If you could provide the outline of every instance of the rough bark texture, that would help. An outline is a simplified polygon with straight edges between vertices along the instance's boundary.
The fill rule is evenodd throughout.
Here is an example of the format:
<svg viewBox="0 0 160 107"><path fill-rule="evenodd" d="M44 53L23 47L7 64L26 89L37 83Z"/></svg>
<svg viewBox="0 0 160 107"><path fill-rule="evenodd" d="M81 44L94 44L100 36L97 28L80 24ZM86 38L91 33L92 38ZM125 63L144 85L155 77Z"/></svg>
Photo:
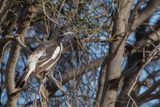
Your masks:
<svg viewBox="0 0 160 107"><path fill-rule="evenodd" d="M16 107L17 99L17 95L10 97L10 95L14 92L15 88L15 81L14 83L15 77L14 78L15 74L15 70L16 66L19 56L20 51L20 47L19 43L18 43L14 41L11 43L12 47L11 48L9 57L6 69L6 76L5 74L6 82L6 87L9 98L9 100L7 104L8 107ZM19 20L18 29L17 33L23 43L24 43L24 39L25 33L26 33L29 26L32 18L36 11L35 7L32 5L26 5L21 11L21 13L19 17Z"/></svg>
<svg viewBox="0 0 160 107"><path fill-rule="evenodd" d="M7 68L6 71L6 75L5 73L6 79L5 83L6 81L6 87L8 95L8 96L12 93L14 92L15 86L14 77L15 73L14 70L15 72L16 63L18 59L20 50L20 46L15 42L12 42L11 46L12 45L9 58L6 68ZM15 99L10 99L8 102L7 106L10 107L16 107L17 99L18 98L13 98Z"/></svg>
<svg viewBox="0 0 160 107"><path fill-rule="evenodd" d="M4 1L0 1L1 5L0 6L0 24L1 24L4 18L9 10L9 8L13 5L11 4L15 1L13 0L2 0Z"/></svg>
<svg viewBox="0 0 160 107"><path fill-rule="evenodd" d="M115 107L115 104L117 97L118 84L115 84L112 80L116 79L120 76L121 70L121 65L123 57L125 44L126 40L126 37L129 31L126 30L128 30L128 26L127 24L130 12L132 5L132 0L125 0L119 4L118 5L119 7L117 11L116 15L114 19L113 32L112 36L115 35L117 40L118 41L113 42L110 46L109 54L109 58L107 62L106 76L105 81L105 85L103 90L102 99L101 97L100 107Z"/></svg>
<svg viewBox="0 0 160 107"><path fill-rule="evenodd" d="M100 74L99 77L98 86L98 90L96 94L96 101L95 105L98 105L99 107L99 103L101 99L103 91L105 81L106 73L106 66L107 68L106 63L109 58L108 55L104 60L101 66Z"/></svg>
<svg viewBox="0 0 160 107"><path fill-rule="evenodd" d="M156 11L160 4L160 1L158 0L151 0L148 6L146 7L148 8L146 8L141 12L139 14L135 14L133 23L131 28L134 30L139 26L145 21Z"/></svg>
<svg viewBox="0 0 160 107"><path fill-rule="evenodd" d="M0 97L3 97L5 91L7 93L8 101L0 100L0 106L16 107L17 106L49 106L58 107L66 105L76 107L86 106L107 107L126 107L140 106L152 100L157 99L159 102L160 94L160 90L158 87L160 84L160 80L158 80L160 73L159 69L160 49L160 21L159 14L154 14L160 12L159 6L160 4L160 0L0 0ZM50 46L53 42L53 38L57 43L61 42L64 48L62 53L60 52L61 57L58 56L53 66L51 67L54 61L52 55L55 46ZM24 72L27 71L27 67L32 68L34 64L35 69L27 75L27 81L24 87L15 88L15 83L19 84L18 81ZM42 48L46 51L43 53L36 51L47 41L51 41ZM18 97L21 101L21 97L26 102L17 102ZM36 52L34 59L31 57L34 52ZM6 54L10 56L6 62ZM143 93L139 93L141 89L145 89ZM145 72L147 76L142 75Z"/></svg>
<svg viewBox="0 0 160 107"><path fill-rule="evenodd" d="M132 49L132 51L128 57L128 64L125 70L126 71L128 71L129 68L129 72L128 75L124 78L122 90L119 96L118 100L116 104L116 107L122 106L126 106L129 100L128 93L130 89L132 84L135 82L135 78L137 77L138 72L140 72L139 70L143 64L142 63L143 58L143 54L142 52L138 52L136 51L138 50ZM139 13L136 13L132 25L131 29L136 29L143 23L155 12L159 5L159 1L155 0L153 0L148 3L148 7L144 9ZM147 44L145 43L151 43L151 40L155 40L156 41L158 37L158 31L155 32L151 33L150 33L143 36L142 34L138 35L137 33L136 37L137 35L137 41L135 45L142 48L143 47ZM130 66L137 66L137 68L133 68ZM138 101L137 99L137 103L138 105ZM142 28L141 31L143 31ZM151 38L153 39L148 39ZM134 95L133 97L135 97Z"/></svg>

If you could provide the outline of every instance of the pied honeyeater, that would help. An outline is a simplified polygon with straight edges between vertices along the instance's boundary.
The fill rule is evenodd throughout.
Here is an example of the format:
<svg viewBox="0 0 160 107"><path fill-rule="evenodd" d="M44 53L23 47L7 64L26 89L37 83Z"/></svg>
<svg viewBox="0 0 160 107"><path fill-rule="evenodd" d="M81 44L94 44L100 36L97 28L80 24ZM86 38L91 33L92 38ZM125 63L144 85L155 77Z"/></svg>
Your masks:
<svg viewBox="0 0 160 107"><path fill-rule="evenodd" d="M61 40L59 39L51 39L53 40L46 41L42 44L36 49L28 56L27 65L23 75L22 76L18 82L17 81L16 88L22 88L26 83L31 74L34 73L36 76L36 74L40 74L41 72L45 72L51 69L56 63L59 59L63 50L63 46Z"/></svg>

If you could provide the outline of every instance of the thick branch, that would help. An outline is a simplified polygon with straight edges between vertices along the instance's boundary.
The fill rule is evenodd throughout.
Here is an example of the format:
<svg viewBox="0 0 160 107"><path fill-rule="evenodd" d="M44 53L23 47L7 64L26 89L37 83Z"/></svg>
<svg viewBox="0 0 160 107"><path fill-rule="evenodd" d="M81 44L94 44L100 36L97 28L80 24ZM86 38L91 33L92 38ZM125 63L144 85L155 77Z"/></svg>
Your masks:
<svg viewBox="0 0 160 107"><path fill-rule="evenodd" d="M151 46L151 43L158 42L160 38L160 29L156 30L158 31L155 31L147 36L147 37L142 38L141 40L136 43L136 46L141 47L145 45L148 45L149 47L149 43ZM141 36L140 34L139 36Z"/></svg>
<svg viewBox="0 0 160 107"><path fill-rule="evenodd" d="M12 46L11 49L9 59L7 64L5 77L6 81L6 87L8 95L10 95L14 92L15 86L14 78L15 74L15 69L19 55L20 51L20 47L18 43L14 41L13 41L11 45ZM30 24L32 18L36 11L35 7L31 5L26 5L21 11L21 13L19 17L19 20L17 33L21 40L22 41L24 41L24 37ZM14 97L10 98L7 105L9 106L7 107L16 107L17 98L15 97L16 96L18 95L15 95Z"/></svg>
<svg viewBox="0 0 160 107"><path fill-rule="evenodd" d="M151 0L150 2L145 9L141 12L137 14L135 14L134 20L132 25L131 28L133 30L134 30L138 27L145 21L150 17L151 17L152 14L156 11L160 4L160 0Z"/></svg>
<svg viewBox="0 0 160 107"><path fill-rule="evenodd" d="M15 0L5 0L1 1L2 4L0 6L0 24L1 24L5 16L5 15L11 7L14 1Z"/></svg>
<svg viewBox="0 0 160 107"><path fill-rule="evenodd" d="M115 103L117 98L117 90L118 88L117 84L109 82L119 77L120 76L121 68L121 64L123 57L125 45L125 43L126 33L127 35L129 31L126 30L128 30L128 26L127 23L129 18L130 12L132 5L132 0L125 0L119 4L118 5L116 16L114 20L113 32L112 36L116 36L117 40L118 41L113 42L110 47L109 58L110 56L109 62L108 60L107 67L105 81L105 85L103 91L101 100L100 105L100 107L115 107Z"/></svg>
<svg viewBox="0 0 160 107"><path fill-rule="evenodd" d="M7 45L9 41L10 40L5 38L12 30L15 24L15 22L16 18L14 13L10 11L7 13L7 16L5 20L5 23L3 23L2 30L2 37L5 37L3 38L5 39L1 38L0 41L0 63L1 63L3 55L4 50Z"/></svg>
<svg viewBox="0 0 160 107"><path fill-rule="evenodd" d="M96 104L94 105L99 104L100 101L102 96L104 86L106 74L106 68L107 66L106 65L108 58L109 60L108 55L104 60L101 66L100 75L99 74L98 88L96 95Z"/></svg>
<svg viewBox="0 0 160 107"><path fill-rule="evenodd" d="M160 99L160 95L159 91L154 94L150 94L147 96L146 97L146 98L141 100L140 103L138 100L138 105L144 104L146 102L156 99ZM158 107L159 107L159 106L158 105Z"/></svg>
<svg viewBox="0 0 160 107"><path fill-rule="evenodd" d="M142 104L142 101L144 104L144 101L148 99L151 95L152 92L156 90L156 89L160 84L160 80L159 80L150 87L143 93L137 97L137 102Z"/></svg>
<svg viewBox="0 0 160 107"><path fill-rule="evenodd" d="M104 59L104 57L103 57L101 58L100 58L96 60L92 61L86 65L84 65L79 68L75 68L70 71L66 71L68 72L64 74L62 76L62 85L63 85L74 78L79 77L79 76L89 72L91 71L95 71L95 69L99 67ZM46 88L50 91L48 92L51 92L50 97L52 97L58 89L55 85L54 83L52 84Z"/></svg>

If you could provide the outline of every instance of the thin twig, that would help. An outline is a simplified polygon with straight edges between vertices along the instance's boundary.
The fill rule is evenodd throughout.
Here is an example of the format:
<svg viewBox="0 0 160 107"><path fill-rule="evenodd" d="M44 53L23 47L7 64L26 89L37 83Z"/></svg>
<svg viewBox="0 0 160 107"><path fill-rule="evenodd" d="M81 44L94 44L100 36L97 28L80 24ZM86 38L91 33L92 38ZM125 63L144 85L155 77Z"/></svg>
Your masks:
<svg viewBox="0 0 160 107"><path fill-rule="evenodd" d="M58 25L61 25L58 23L50 17L48 15L46 12L45 6L45 2L42 0L42 3L43 11L45 15L49 20Z"/></svg>
<svg viewBox="0 0 160 107"><path fill-rule="evenodd" d="M138 106L135 101L131 95L131 93L133 89L136 84L139 77L142 71L146 66L147 65L148 65L155 55L159 52L160 48L160 42L149 55L148 59L146 61L140 69L138 74L137 75L137 76L134 82L131 86L131 89L130 87L128 94L127 92L128 97L132 100L136 107L138 107Z"/></svg>

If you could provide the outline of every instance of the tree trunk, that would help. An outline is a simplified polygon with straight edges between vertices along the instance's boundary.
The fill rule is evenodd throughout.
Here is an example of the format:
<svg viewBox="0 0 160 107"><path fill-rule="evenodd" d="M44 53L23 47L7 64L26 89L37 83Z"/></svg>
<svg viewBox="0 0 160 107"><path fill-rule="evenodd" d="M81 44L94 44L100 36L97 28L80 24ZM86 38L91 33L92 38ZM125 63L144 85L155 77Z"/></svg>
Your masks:
<svg viewBox="0 0 160 107"><path fill-rule="evenodd" d="M14 83L15 77L14 78L15 74L15 70L16 66L19 56L20 50L20 46L18 42L16 41L12 41L12 42L11 46L12 45L10 53L9 59L7 64L5 77L6 81L5 83L7 91L9 98L8 103L7 101L7 106L10 107L16 107L17 100L18 96L18 92L16 95L12 96L9 96L14 93L15 87L15 81ZM19 20L18 29L16 33L18 34L18 38L19 37L21 42L24 43L24 38L29 26L33 16L35 14L36 10L34 6L30 5L26 5L21 11L19 18Z"/></svg>
<svg viewBox="0 0 160 107"><path fill-rule="evenodd" d="M115 15L112 37L115 37L116 41L110 44L109 57L109 58L107 62L105 82L102 96L100 104L100 107L115 107L115 103L117 98L118 82L115 80L120 76L121 70L121 66L123 58L124 51L126 38L127 38L127 34L129 33L128 29L128 25L127 24L130 13L130 10L132 6L132 0L125 0L119 4L117 0L117 8L116 17Z"/></svg>

